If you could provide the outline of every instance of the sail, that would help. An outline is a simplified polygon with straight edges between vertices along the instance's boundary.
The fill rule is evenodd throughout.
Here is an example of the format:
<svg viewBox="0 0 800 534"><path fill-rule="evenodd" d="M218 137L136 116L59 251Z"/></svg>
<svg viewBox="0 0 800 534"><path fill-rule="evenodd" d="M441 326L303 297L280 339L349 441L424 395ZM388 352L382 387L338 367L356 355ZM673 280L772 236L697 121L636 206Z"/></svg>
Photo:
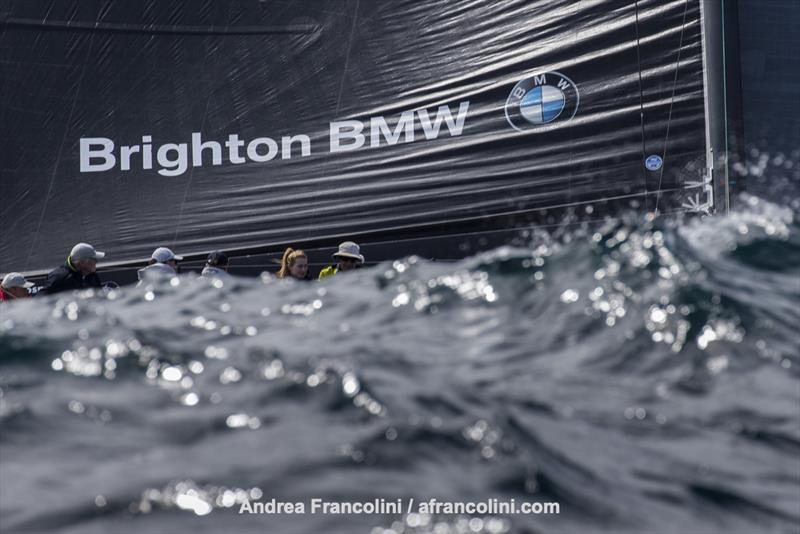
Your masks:
<svg viewBox="0 0 800 534"><path fill-rule="evenodd" d="M434 0L305 2L285 1L174 0L131 2L96 0L0 0L0 228L0 271L30 271L60 264L74 243L86 241L109 253L108 261L137 261L162 244L187 255L215 249L242 250L358 235L445 233L456 225L499 227L538 213L610 200L630 200L644 212L709 208L711 200L704 182L707 155L700 0L607 2Z"/></svg>

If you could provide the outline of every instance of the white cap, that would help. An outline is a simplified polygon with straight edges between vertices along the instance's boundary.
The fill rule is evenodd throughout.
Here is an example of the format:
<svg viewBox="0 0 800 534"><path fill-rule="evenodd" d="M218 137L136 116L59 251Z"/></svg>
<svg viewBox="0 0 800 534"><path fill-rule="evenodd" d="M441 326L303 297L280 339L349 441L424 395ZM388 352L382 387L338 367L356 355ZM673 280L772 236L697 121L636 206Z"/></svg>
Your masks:
<svg viewBox="0 0 800 534"><path fill-rule="evenodd" d="M165 263L171 260L179 261L184 260L182 256L175 255L169 248L163 247L159 247L152 253L151 259L155 260L160 263Z"/></svg>
<svg viewBox="0 0 800 534"><path fill-rule="evenodd" d="M77 243L72 249L70 253L70 258L76 261L91 259L97 260L101 259L105 256L105 252L96 251L93 246L86 243Z"/></svg>
<svg viewBox="0 0 800 534"><path fill-rule="evenodd" d="M353 242L348 241L340 244L337 252L333 254L333 258L342 257L346 257L355 259L363 263L365 261L364 256L360 254L360 248L357 244Z"/></svg>
<svg viewBox="0 0 800 534"><path fill-rule="evenodd" d="M5 289L9 289L18 287L23 288L31 288L36 284L26 281L23 275L17 272L13 272L7 274L2 280L1 286Z"/></svg>

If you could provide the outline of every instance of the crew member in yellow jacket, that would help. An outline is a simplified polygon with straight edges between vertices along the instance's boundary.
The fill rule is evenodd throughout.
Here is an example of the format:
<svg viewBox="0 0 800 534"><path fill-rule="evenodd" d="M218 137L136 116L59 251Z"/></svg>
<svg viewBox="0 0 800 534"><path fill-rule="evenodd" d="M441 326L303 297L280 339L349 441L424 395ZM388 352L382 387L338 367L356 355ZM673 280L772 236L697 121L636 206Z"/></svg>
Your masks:
<svg viewBox="0 0 800 534"><path fill-rule="evenodd" d="M325 268L320 272L319 278L320 280L334 275L340 272L350 271L359 268L364 262L364 256L360 254L360 247L354 242L348 241L340 244L337 252L333 254L333 258L337 261L337 265L332 265Z"/></svg>

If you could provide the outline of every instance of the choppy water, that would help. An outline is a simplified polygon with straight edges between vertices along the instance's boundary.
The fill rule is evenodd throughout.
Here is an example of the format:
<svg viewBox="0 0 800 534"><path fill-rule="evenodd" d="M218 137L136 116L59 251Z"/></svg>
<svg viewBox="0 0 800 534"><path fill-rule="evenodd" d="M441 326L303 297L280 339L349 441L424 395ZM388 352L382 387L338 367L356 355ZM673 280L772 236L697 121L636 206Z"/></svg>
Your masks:
<svg viewBox="0 0 800 534"><path fill-rule="evenodd" d="M187 276L146 287L36 299L3 307L0 323L0 509L2 531L125 532L454 532L797 532L800 519L800 229L794 208L746 196L730 217L648 222L622 217L595 228L525 238L526 246L499 249L455 264L437 264L409 258L322 283L298 284L272 279L235 279L220 284ZM287 501L397 499L476 501L492 498L561 503L561 515L489 517L437 516L238 515L239 502L246 498Z"/></svg>

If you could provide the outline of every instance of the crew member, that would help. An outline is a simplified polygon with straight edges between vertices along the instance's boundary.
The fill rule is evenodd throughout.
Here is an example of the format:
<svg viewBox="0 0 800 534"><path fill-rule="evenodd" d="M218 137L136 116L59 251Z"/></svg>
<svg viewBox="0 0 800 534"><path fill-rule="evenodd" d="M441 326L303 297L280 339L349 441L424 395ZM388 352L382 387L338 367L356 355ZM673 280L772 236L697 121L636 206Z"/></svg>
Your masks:
<svg viewBox="0 0 800 534"><path fill-rule="evenodd" d="M7 302L12 300L26 298L30 297L29 288L34 287L33 283L27 281L22 274L15 272L7 274L2 280L0 284L0 302Z"/></svg>
<svg viewBox="0 0 800 534"><path fill-rule="evenodd" d="M152 254L147 267L140 269L137 273L140 280L148 276L156 275L167 276L174 276L178 274L178 262L184 258L175 254L169 248L163 247L158 247Z"/></svg>
<svg viewBox="0 0 800 534"><path fill-rule="evenodd" d="M207 258L206 264L201 274L203 277L221 277L228 276L229 259L226 253L220 250L211 252Z"/></svg>
<svg viewBox="0 0 800 534"><path fill-rule="evenodd" d="M71 290L89 288L98 288L103 285L96 271L97 261L105 256L104 252L96 251L94 247L86 243L78 243L72 249L65 263L48 274L47 279L37 295L52 294Z"/></svg>
<svg viewBox="0 0 800 534"><path fill-rule="evenodd" d="M286 249L282 258L280 270L277 274L277 278L285 278L290 277L294 279L306 281L312 279L308 270L308 258L304 250L294 249L290 247Z"/></svg>
<svg viewBox="0 0 800 534"><path fill-rule="evenodd" d="M354 270L362 266L364 262L364 256L360 254L360 247L354 242L348 241L340 244L337 252L333 254L333 258L338 262L336 266L331 265L322 270L319 276L319 280L335 275L340 272L344 272Z"/></svg>

